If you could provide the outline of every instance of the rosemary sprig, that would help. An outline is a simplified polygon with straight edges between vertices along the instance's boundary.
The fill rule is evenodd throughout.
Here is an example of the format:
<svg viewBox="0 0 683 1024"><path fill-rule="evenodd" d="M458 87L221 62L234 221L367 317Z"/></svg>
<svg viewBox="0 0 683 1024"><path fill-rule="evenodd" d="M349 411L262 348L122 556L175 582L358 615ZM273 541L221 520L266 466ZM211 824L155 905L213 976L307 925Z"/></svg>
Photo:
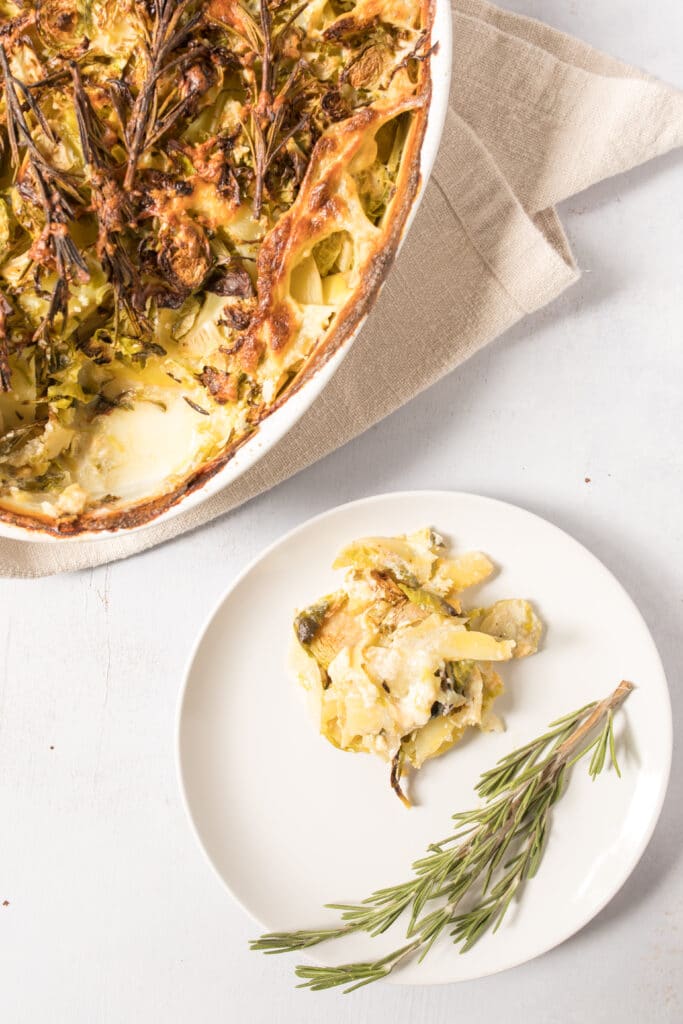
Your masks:
<svg viewBox="0 0 683 1024"><path fill-rule="evenodd" d="M255 174L254 215L257 220L260 216L261 212L264 180L267 166L267 146L266 137L271 119L273 68L272 19L267 0L260 0L260 19L262 39L261 68L261 81L259 94L254 113L253 123L254 141Z"/></svg>
<svg viewBox="0 0 683 1024"><path fill-rule="evenodd" d="M286 3L275 7L274 13L267 0L259 0L259 22L255 21L244 6L241 11L245 27L244 35L231 25L227 28L242 41L260 63L260 83L252 71L251 131L247 134L254 165L254 185L253 212L256 219L261 217L267 174L274 160L292 138L305 127L308 121L307 113L295 118L293 123L287 124L293 113L292 102L309 67L304 59L298 59L287 73L285 69L283 82L278 89L276 85L280 76L283 41L298 16L308 6L305 2L297 5L288 13L281 11ZM285 13L285 18L274 25L274 15Z"/></svg>
<svg viewBox="0 0 683 1024"><path fill-rule="evenodd" d="M329 905L341 913L342 922L338 927L267 934L252 942L250 948L268 953L292 952L360 930L376 936L384 932L409 910L406 944L378 960L348 964L338 967L300 966L295 969L303 987L318 990L344 985L347 992L387 976L403 959L419 953L420 962L445 929L465 953L489 929L496 931L525 881L533 877L539 868L549 832L551 809L564 792L570 768L592 751L589 773L594 779L604 770L609 750L610 760L619 776L613 730L613 715L633 689L633 684L623 680L613 693L551 723L548 732L504 757L494 768L483 774L475 790L484 800L482 807L453 815L455 830L449 837L430 846L426 855L413 864L413 877L407 882L376 891L360 904ZM472 908L462 913L459 908L466 894L476 898Z"/></svg>
<svg viewBox="0 0 683 1024"><path fill-rule="evenodd" d="M135 297L140 290L140 277L137 269L131 260L123 240L125 229L135 223L135 214L130 198L119 186L116 163L107 144L105 129L84 86L78 65L72 61L71 70L76 114L82 153L91 195L92 208L97 217L98 233L96 252L113 285L116 298L117 325L119 305L124 308L136 333L141 334L142 322L134 306Z"/></svg>
<svg viewBox="0 0 683 1024"><path fill-rule="evenodd" d="M0 41L0 66L5 88L7 131L13 166L20 167L20 149L25 148L29 181L23 182L43 212L45 223L40 235L30 250L30 257L37 267L47 267L56 271L57 277L46 316L34 339L37 343L36 360L36 382L44 388L44 351L56 317L61 314L65 323L68 311L69 283L75 281L85 282L90 279L87 264L68 232L68 225L75 217L75 205L80 205L82 200L76 183L71 176L51 165L36 144L26 116L29 110L50 143L56 143L57 139L29 88L11 73L4 46Z"/></svg>
<svg viewBox="0 0 683 1024"><path fill-rule="evenodd" d="M0 391L7 393L11 387L11 371L9 361L9 332L7 319L13 310L3 293L0 290Z"/></svg>
<svg viewBox="0 0 683 1024"><path fill-rule="evenodd" d="M195 0L152 0L152 21L144 54L146 65L144 82L135 100L126 131L128 150L128 160L124 182L124 189L132 189L140 157L150 143L156 127L158 107L158 87L160 78L171 66L171 55L185 42L202 17L202 11L190 12Z"/></svg>

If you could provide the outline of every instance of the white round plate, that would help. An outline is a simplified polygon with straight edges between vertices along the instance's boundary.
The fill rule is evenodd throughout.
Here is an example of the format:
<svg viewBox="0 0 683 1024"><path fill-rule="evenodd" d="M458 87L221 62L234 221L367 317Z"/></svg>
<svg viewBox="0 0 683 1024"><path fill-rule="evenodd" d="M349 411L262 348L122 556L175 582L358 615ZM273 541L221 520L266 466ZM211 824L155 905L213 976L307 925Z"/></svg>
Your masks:
<svg viewBox="0 0 683 1024"><path fill-rule="evenodd" d="M450 815L477 805L473 787L479 775L509 751L540 734L552 720L610 692L625 677L638 685L615 720L622 779L610 770L591 782L584 762L576 767L566 794L554 812L550 838L542 866L495 935L486 935L464 956L443 935L422 964L407 963L391 979L401 983L440 983L472 979L520 964L547 951L579 930L615 895L637 863L654 829L664 798L671 760L671 712L665 677L655 646L635 605L609 571L581 545L553 525L517 507L473 495L443 492L415 492L383 495L342 506L309 521L270 547L231 586L206 626L191 658L179 707L178 752L181 786L196 833L216 871L244 908L259 922L254 931L319 927L337 920L323 904L361 900L377 888L409 878L411 862L451 830ZM494 578L472 592L471 604L521 596L534 601L548 629L538 655L502 667L507 690L496 706L507 724L503 734L474 734L413 777L409 786L417 805L407 811L389 789L387 764L371 757L338 751L318 734L286 666L294 610L336 587L339 575L329 568L337 551L350 540L366 535L404 533L430 524L457 550L482 549L499 567ZM310 951L318 963L339 963L389 951L402 941L396 928L376 940L360 934Z"/></svg>

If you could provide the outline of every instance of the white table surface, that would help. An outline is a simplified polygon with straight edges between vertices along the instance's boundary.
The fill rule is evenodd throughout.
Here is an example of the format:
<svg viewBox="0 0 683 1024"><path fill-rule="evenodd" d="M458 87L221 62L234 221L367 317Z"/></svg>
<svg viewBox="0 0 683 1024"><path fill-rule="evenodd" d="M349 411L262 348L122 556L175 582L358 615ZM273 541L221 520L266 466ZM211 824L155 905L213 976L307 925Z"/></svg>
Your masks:
<svg viewBox="0 0 683 1024"><path fill-rule="evenodd" d="M95 571L34 582L0 582L0 1010L2 1024L97 1024L101 1022L295 1024L318 1022L500 1020L533 1024L656 1024L683 1021L683 756L676 751L668 798L652 843L625 887L593 923L558 949L516 970L483 981L431 989L377 985L353 996L295 991L290 959L257 956L246 948L255 927L224 891L207 866L190 832L179 801L174 762L174 717L181 670L201 623L233 576L267 544L306 517L344 501L382 491L424 487L469 490L514 501L554 521L592 549L622 581L639 604L660 648L672 689L675 724L683 730L681 693L683 580L681 383L683 379L683 154L677 153L592 189L564 205L561 212L585 276L553 306L531 317L436 387L347 447L224 520L157 551ZM510 6L548 21L683 87L683 4L674 0L558 0L515 0Z"/></svg>

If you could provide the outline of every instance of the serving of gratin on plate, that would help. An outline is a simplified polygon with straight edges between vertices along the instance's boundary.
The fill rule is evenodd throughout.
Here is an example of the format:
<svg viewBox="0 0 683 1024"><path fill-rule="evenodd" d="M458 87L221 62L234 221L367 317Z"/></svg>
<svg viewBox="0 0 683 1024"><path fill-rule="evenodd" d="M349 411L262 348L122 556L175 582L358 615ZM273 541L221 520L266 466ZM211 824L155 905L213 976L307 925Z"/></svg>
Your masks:
<svg viewBox="0 0 683 1024"><path fill-rule="evenodd" d="M309 3L220 0L29 0L0 2L0 522L67 536L137 526L153 519L210 479L357 329L386 274L421 185L420 157L431 93L433 0L313 0Z"/></svg>
<svg viewBox="0 0 683 1024"><path fill-rule="evenodd" d="M503 681L493 664L536 653L543 627L530 602L522 599L502 599L487 607L463 608L461 592L486 580L493 572L493 563L480 551L448 557L444 540L433 529L426 528L404 536L362 538L343 548L332 567L348 570L344 586L299 612L294 621L293 669L310 699L311 711L322 733L336 748L373 753L391 762L390 785L406 806L411 805L400 783L405 763L417 768L455 745L472 725L486 731L502 729L502 722L492 711L493 702L503 691Z"/></svg>

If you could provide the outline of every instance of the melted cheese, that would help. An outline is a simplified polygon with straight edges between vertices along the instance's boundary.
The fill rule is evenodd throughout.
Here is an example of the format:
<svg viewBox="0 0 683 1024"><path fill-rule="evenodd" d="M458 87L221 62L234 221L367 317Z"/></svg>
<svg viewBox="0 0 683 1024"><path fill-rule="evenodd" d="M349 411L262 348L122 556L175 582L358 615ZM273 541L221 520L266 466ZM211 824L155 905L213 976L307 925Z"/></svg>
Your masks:
<svg viewBox="0 0 683 1024"><path fill-rule="evenodd" d="M197 452L211 450L218 440L219 425L216 417L203 416L189 406L183 398L166 396L165 410L148 402L138 402L132 410L119 409L99 419L78 457L74 475L77 482L87 494L96 498L112 495L123 501L133 501L155 491L167 481L182 480L195 461Z"/></svg>
<svg viewBox="0 0 683 1024"><path fill-rule="evenodd" d="M491 712L492 702L504 687L492 664L536 652L542 627L529 602L519 600L501 601L489 608L460 613L451 603L464 587L480 581L491 572L492 564L480 551L447 557L442 539L429 528L405 536L360 538L342 549L333 566L347 571L344 587L301 612L294 623L298 641L292 667L308 695L309 706L324 736L341 749L370 752L392 761L399 753L416 768L454 744L471 725L487 730L500 725Z"/></svg>
<svg viewBox="0 0 683 1024"><path fill-rule="evenodd" d="M404 736L423 726L430 720L432 707L443 696L438 670L447 661L470 659L498 661L510 659L515 645L510 641L500 642L486 634L468 632L463 624L449 622L434 614L421 623L400 628L393 633L388 646L367 646L367 639L351 647L344 647L327 669L331 684L323 693L323 704L332 705L340 728L341 746L360 741L363 748L388 756L394 753ZM480 707L469 710L474 724L478 719Z"/></svg>
<svg viewBox="0 0 683 1024"><path fill-rule="evenodd" d="M422 705L430 697L434 700L439 687L434 681L434 673L443 662L465 660L498 661L511 659L515 645L514 641L500 641L487 634L469 631L462 622L452 622L436 614L432 614L422 622L397 629L392 635L389 645L384 647L368 647L365 653L365 662L375 679L389 683L392 693L402 700L407 697L412 704L417 693L421 695L418 702Z"/></svg>

